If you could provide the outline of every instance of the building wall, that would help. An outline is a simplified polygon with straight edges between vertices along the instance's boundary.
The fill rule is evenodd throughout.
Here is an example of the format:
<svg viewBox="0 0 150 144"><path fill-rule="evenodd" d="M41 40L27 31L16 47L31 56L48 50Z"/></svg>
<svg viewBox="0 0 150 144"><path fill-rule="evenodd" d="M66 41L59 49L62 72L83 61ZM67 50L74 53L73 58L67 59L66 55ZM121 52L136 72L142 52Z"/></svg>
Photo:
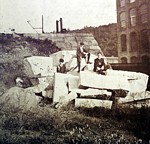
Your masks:
<svg viewBox="0 0 150 144"><path fill-rule="evenodd" d="M150 61L150 0L116 0L117 10L117 24L118 44L118 52L119 62L122 63L149 63Z"/></svg>

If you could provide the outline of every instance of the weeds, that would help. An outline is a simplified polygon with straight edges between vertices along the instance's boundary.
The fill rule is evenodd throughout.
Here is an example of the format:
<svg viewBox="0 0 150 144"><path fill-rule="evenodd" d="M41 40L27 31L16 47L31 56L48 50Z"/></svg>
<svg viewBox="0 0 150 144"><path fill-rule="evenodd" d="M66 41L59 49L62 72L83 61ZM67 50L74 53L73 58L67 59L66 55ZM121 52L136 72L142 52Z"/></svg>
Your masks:
<svg viewBox="0 0 150 144"><path fill-rule="evenodd" d="M125 109L105 110L101 108L87 109L79 108L81 109L71 109L65 110L65 108L57 110L49 107L45 107L39 108L34 111L24 111L23 109L19 109L13 106L7 107L1 107L0 116L0 143L79 143L93 143L97 144L98 143L116 143L120 144L125 143L148 143L150 137L149 133L150 121L150 109Z"/></svg>

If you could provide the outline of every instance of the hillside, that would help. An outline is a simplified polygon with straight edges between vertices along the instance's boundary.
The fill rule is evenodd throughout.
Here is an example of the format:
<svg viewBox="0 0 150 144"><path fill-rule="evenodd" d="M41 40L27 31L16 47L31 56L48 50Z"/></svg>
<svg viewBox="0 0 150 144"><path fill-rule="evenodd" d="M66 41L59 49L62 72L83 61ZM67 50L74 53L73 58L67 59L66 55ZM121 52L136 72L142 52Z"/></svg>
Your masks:
<svg viewBox="0 0 150 144"><path fill-rule="evenodd" d="M117 24L108 24L110 25L105 25L97 27L85 27L82 29L78 30L74 30L73 32L82 33L92 33L95 38L97 41L105 56L115 56L119 55L117 53Z"/></svg>
<svg viewBox="0 0 150 144"><path fill-rule="evenodd" d="M47 56L51 54L60 50L51 40L44 39L46 40L40 40L29 37L23 37L22 35L6 34L1 34L0 37L0 82L1 80L0 87L0 93L3 93L4 90L11 87L15 85L15 78L18 76L28 77L29 75L29 73L31 73L29 69L25 69L23 59L26 57L33 56L31 55L43 56Z"/></svg>
<svg viewBox="0 0 150 144"><path fill-rule="evenodd" d="M45 104L43 107L39 106L35 111L27 110L26 111L22 105L18 107L14 105L4 103L0 105L0 144L49 144L62 144L60 143L69 144L88 144L117 143L115 144L129 143L138 144L143 143L148 144L150 139L149 127L150 127L150 108L134 109L124 109L115 107L111 110L107 110L103 108L98 108L96 107L92 109L82 108L74 108L73 106L74 100L66 106L60 109L56 109L53 104ZM26 92L24 88L15 87L15 80L16 76L23 76L27 82L25 88L30 86L28 79L30 71L25 69L24 66L23 58L33 55L37 55L46 56L60 50L52 41L47 39L43 40L34 39L30 37L24 37L21 35L1 34L0 37L0 93L1 103L3 98L2 94L6 91L6 97L9 91L9 98L14 100L14 96L22 96L22 99L28 95L28 96L32 102L31 97L35 96ZM20 103L20 99L16 99L19 101L14 101ZM106 35L110 32L108 31L104 34Z"/></svg>

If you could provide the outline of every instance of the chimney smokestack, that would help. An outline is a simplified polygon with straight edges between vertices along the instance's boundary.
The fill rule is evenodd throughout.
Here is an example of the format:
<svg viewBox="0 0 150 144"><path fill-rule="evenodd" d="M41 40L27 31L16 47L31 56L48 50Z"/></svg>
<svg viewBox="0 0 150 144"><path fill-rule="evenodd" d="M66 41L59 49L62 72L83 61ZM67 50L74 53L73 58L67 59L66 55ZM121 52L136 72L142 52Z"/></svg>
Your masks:
<svg viewBox="0 0 150 144"><path fill-rule="evenodd" d="M60 18L60 32L62 32L63 26L62 18Z"/></svg>
<svg viewBox="0 0 150 144"><path fill-rule="evenodd" d="M56 33L59 33L59 22L60 21L56 20Z"/></svg>

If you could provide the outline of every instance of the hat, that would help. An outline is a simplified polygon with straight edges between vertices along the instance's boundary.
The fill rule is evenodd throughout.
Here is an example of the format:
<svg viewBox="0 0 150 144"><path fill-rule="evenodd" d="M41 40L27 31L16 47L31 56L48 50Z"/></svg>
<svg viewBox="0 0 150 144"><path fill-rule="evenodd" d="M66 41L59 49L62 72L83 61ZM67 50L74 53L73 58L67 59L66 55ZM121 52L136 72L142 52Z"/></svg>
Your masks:
<svg viewBox="0 0 150 144"><path fill-rule="evenodd" d="M80 42L80 45L84 45L84 43L82 42Z"/></svg>
<svg viewBox="0 0 150 144"><path fill-rule="evenodd" d="M60 58L62 59L59 59L59 62L64 62L64 59Z"/></svg>
<svg viewBox="0 0 150 144"><path fill-rule="evenodd" d="M103 54L99 51L98 53L97 51L97 55L101 54L99 55L101 55Z"/></svg>

